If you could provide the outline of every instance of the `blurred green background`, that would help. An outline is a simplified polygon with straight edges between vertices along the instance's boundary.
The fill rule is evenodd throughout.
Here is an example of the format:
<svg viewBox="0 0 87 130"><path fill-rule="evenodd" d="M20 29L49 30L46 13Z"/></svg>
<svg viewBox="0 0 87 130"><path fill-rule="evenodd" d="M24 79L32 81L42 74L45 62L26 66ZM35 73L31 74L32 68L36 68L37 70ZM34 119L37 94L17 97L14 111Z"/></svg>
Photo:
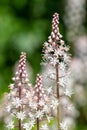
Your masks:
<svg viewBox="0 0 87 130"><path fill-rule="evenodd" d="M8 84L12 82L11 79L12 75L13 77L14 66L17 61L18 61L21 51L25 51L27 54L27 61L29 62L30 66L32 69L33 76L32 83L33 81L34 83L36 74L40 71L41 68L40 63L42 59L41 56L42 49L43 43L48 39L46 38L50 35L51 29L51 24L52 16L54 12L58 12L60 17L60 24L59 26L61 34L63 34L63 38L67 44L71 45L71 51L72 55L74 55L73 44L69 43L66 38L66 27L64 21L65 8L66 4L66 0L0 0L0 98L2 97L4 92L8 91ZM83 107L85 108L80 108L78 105L77 107L81 113L80 117L76 119L76 126L75 130L87 130L87 106ZM86 29L87 27L87 20L85 20L84 25ZM2 127L1 129L2 123L2 119L0 123L0 130L4 129Z"/></svg>

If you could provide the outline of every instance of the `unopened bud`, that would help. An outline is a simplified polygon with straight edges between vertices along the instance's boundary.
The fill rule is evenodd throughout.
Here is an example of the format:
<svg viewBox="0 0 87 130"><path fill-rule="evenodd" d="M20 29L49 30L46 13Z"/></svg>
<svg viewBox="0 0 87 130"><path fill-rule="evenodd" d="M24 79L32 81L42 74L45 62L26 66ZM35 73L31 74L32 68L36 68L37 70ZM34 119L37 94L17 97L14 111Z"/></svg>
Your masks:
<svg viewBox="0 0 87 130"><path fill-rule="evenodd" d="M11 90L12 89L14 88L14 84L10 84L9 86Z"/></svg>
<svg viewBox="0 0 87 130"><path fill-rule="evenodd" d="M20 83L18 83L18 87L22 86L22 84Z"/></svg>
<svg viewBox="0 0 87 130"><path fill-rule="evenodd" d="M26 83L30 81L29 80L27 77L25 80Z"/></svg>
<svg viewBox="0 0 87 130"><path fill-rule="evenodd" d="M37 95L36 97L35 95L34 100L37 101L38 99Z"/></svg>
<svg viewBox="0 0 87 130"><path fill-rule="evenodd" d="M25 94L26 93L26 89L22 89L22 93Z"/></svg>

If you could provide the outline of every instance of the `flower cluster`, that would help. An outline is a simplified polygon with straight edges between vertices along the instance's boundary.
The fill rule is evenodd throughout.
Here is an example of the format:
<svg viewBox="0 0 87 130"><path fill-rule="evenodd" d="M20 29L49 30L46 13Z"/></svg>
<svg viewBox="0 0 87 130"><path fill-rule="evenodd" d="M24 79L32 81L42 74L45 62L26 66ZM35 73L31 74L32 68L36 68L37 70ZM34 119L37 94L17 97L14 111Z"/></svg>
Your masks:
<svg viewBox="0 0 87 130"><path fill-rule="evenodd" d="M62 39L62 35L59 32L59 26L58 28L59 20L59 16L56 12L53 16L52 25L52 30L51 34L48 38L48 42L45 42L43 48L43 64L45 64L46 72L42 73L42 76L38 74L37 75L36 82L34 88L29 82L29 80L26 68L26 53L22 52L20 58L17 70L16 71L15 75L16 76L11 79L15 82L14 83L9 85L10 91L8 95L8 103L6 109L9 115L9 118L7 122L7 127L9 130L11 129L15 129L15 127L18 127L18 130L22 130L22 129L26 130L30 130L34 127L36 126L38 130L49 130L48 124L52 118L57 118L58 126L58 130L68 130L73 121L72 118L74 116L73 112L75 112L74 107L72 103L69 99L73 93L71 86L72 81L71 81L69 65L71 59L69 53L68 54L69 47L67 47Z"/></svg>
<svg viewBox="0 0 87 130"><path fill-rule="evenodd" d="M70 61L68 54L67 56L67 52L69 49L66 45L65 47L64 41L60 38L62 38L62 36L59 32L58 23L59 23L58 19L59 17L57 13L56 13L52 16L54 17L52 23L52 30L51 34L48 38L48 42L45 42L44 44L43 53L44 51L44 56L43 57L44 61L45 61L55 66L57 63L65 62L63 63L67 62L65 63L69 62L69 59Z"/></svg>
<svg viewBox="0 0 87 130"><path fill-rule="evenodd" d="M37 77L35 86L33 90L33 103L36 104L36 110L34 114L36 119L39 119L40 122L44 120L48 120L46 121L50 122L51 118L54 116L52 112L52 111L56 110L55 109L58 105L58 101L52 93L49 94L51 95L49 95L47 90L44 89L42 83L42 79L41 75L38 74ZM47 126L47 124L44 124L45 125ZM43 127L43 123L42 125Z"/></svg>
<svg viewBox="0 0 87 130"><path fill-rule="evenodd" d="M61 38L62 38L62 36L59 32L58 23L59 25L59 16L56 12L53 16L52 25L52 30L51 34L48 38L48 42L46 42L44 43L43 52L43 63L45 71L44 73L44 69L42 73L43 78L43 84L45 83L46 88L48 86L50 91L51 89L59 101L59 107L57 108L57 112L55 113L58 117L58 129L65 130L65 129L68 130L69 125L68 124L66 129L63 125L65 121L65 119L69 118L72 119L73 115L71 117L71 111L73 110L73 106L71 100L69 99L73 93L71 86L72 81L70 75L71 75L69 67L70 59L71 59L69 54L68 53L69 47L66 46L64 42ZM59 120L60 116L62 120L61 121ZM69 124L73 124L71 123L66 123ZM60 110L61 108L61 112L59 112ZM47 80L47 85L46 83ZM58 112L58 116L57 114ZM64 118L64 122L63 120Z"/></svg>
<svg viewBox="0 0 87 130"><path fill-rule="evenodd" d="M36 123L37 118L40 122L43 120L47 120L49 123L52 116L53 118L51 111L54 111L54 108L58 106L58 100L53 96L55 95L51 95L51 100L47 91L43 89L42 80L42 78L38 73L35 86L33 88L32 86L29 82L28 77L28 75L26 71L26 54L23 52L22 51L20 58L18 67L14 77L12 79L14 82L14 84L9 84L10 92L8 95L8 100L7 104L6 109L9 115L9 117L7 121L7 128L10 129L15 129L13 128L18 127L19 130L23 129L22 128L26 130L31 130L34 126ZM41 124L41 130L43 127L43 124L42 126ZM46 125L45 127L47 126L45 123L44 125Z"/></svg>
<svg viewBox="0 0 87 130"><path fill-rule="evenodd" d="M22 52L20 58L17 70L16 69L15 77L14 77L11 79L15 82L14 83L9 85L10 91L10 93L8 95L8 104L6 108L7 112L8 112L9 116L7 123L7 128L10 129L14 129L14 127L19 127L21 130L21 127L24 127L24 122L25 124L24 120L27 118L27 115L29 119L30 118L27 114L27 108L29 109L30 107L28 103L28 102L32 100L33 99L29 98L29 96L26 96L30 94L30 98L31 96L32 98L32 91L31 84L30 84L28 79L28 75L26 71L26 53ZM15 124L15 120L18 120L18 124Z"/></svg>

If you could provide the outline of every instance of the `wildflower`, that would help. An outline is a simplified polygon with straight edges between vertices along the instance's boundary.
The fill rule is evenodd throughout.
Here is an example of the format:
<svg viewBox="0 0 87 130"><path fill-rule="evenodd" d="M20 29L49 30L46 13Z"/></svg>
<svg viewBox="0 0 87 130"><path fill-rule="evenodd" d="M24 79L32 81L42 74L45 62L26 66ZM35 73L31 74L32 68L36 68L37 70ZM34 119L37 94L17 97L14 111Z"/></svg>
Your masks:
<svg viewBox="0 0 87 130"><path fill-rule="evenodd" d="M64 118L62 122L61 121L60 126L61 130L67 130L71 127L69 126L73 126L73 122L72 118Z"/></svg>
<svg viewBox="0 0 87 130"><path fill-rule="evenodd" d="M48 114L50 113L50 107L52 106L48 105L45 104L43 108L44 109L42 110Z"/></svg>
<svg viewBox="0 0 87 130"><path fill-rule="evenodd" d="M16 116L17 116L18 119L24 120L26 115L25 116L25 112L19 111L21 112L18 112Z"/></svg>
<svg viewBox="0 0 87 130"><path fill-rule="evenodd" d="M50 94L52 93L52 87L48 87L50 88L46 89L47 93Z"/></svg>
<svg viewBox="0 0 87 130"><path fill-rule="evenodd" d="M8 123L7 127L9 130L14 129L14 121L10 120Z"/></svg>
<svg viewBox="0 0 87 130"><path fill-rule="evenodd" d="M8 104L6 108L8 113L12 120L10 124L8 125L7 123L7 127L10 127L8 128L13 129L17 124L14 123L14 126L13 124L13 120L16 120L17 123L17 120L19 125L17 126L22 129L22 126L25 124L24 119L30 118L28 114L27 116L27 111L28 113L31 108L29 105L29 100L32 101L32 93L30 92L31 90L30 83L28 83L28 75L26 69L26 53L22 52L20 58L19 63L17 69L15 73L15 76L11 79L13 79L14 83L10 84L10 93L8 95Z"/></svg>
<svg viewBox="0 0 87 130"><path fill-rule="evenodd" d="M26 130L30 130L29 125L29 123L25 123L23 126L24 129Z"/></svg>
<svg viewBox="0 0 87 130"><path fill-rule="evenodd" d="M52 102L51 106L53 109L54 111L56 109L59 104L59 103L57 99L53 99Z"/></svg>
<svg viewBox="0 0 87 130"><path fill-rule="evenodd" d="M30 120L29 123L25 123L23 126L24 129L27 130L31 130L34 126L35 123L34 120Z"/></svg>
<svg viewBox="0 0 87 130"><path fill-rule="evenodd" d="M44 115L43 111L39 110L38 112L37 110L36 117L37 118L42 119L43 115Z"/></svg>
<svg viewBox="0 0 87 130"><path fill-rule="evenodd" d="M21 107L22 101L22 100L17 97L15 98L13 98L12 101L12 105L14 105L17 109L20 105Z"/></svg>
<svg viewBox="0 0 87 130"><path fill-rule="evenodd" d="M6 106L7 113L8 111L9 113L11 109L11 105L10 104Z"/></svg>
<svg viewBox="0 0 87 130"><path fill-rule="evenodd" d="M67 59L67 63L69 60L69 58L66 52L69 50L65 48L68 48L64 45L64 41L62 40L61 39L61 34L59 32L59 27L58 29L59 20L58 22L59 16L56 12L53 16L52 25L52 30L51 34L48 38L48 42L45 42L44 45L43 50L44 54L43 55L43 59L44 61L49 63L53 65L54 67L57 63L64 62L62 61L66 62L65 60Z"/></svg>
<svg viewBox="0 0 87 130"><path fill-rule="evenodd" d="M72 97L71 96L73 92L71 88L69 87L70 83L70 76L68 75L72 75L70 73L69 65L71 60L70 55L68 52L69 51L69 47L65 45L64 41L62 39L62 35L60 34L58 24L59 26L59 15L56 13L54 13L52 21L52 29L51 34L48 38L48 41L44 43L43 48L43 62L45 63L45 67L49 66L49 68L45 73L45 74L47 73L48 74L43 76L43 82L45 85L46 79L44 77L46 77L50 79L49 82L49 86L52 86L52 83L55 88L52 87L53 92L49 93L49 95L51 99L51 107L53 110L53 116L54 114L57 118L58 124L58 129L60 130L60 127L64 130L66 130L69 128L66 128L66 123L62 123L61 126L60 125L60 115L59 110L60 108L62 112L66 106L66 104L61 102L62 101L61 98L63 99L64 98L67 96L66 100L69 100L68 97ZM62 117L62 119L66 116L65 113ZM47 109L45 106L44 109ZM56 96L56 98L53 97ZM49 92L50 88L48 91ZM55 109L55 114L54 112ZM52 95L52 99L51 97ZM60 107L61 106L63 107ZM58 115L55 115L56 114Z"/></svg>
<svg viewBox="0 0 87 130"><path fill-rule="evenodd" d="M49 130L49 129L47 125L48 124L45 124L41 126L41 130Z"/></svg>
<svg viewBox="0 0 87 130"><path fill-rule="evenodd" d="M37 75L36 84L34 90L34 94L33 98L34 100L37 104L37 111L39 106L39 110L41 105L41 107L44 105L45 101L45 94L43 93L45 93L42 87L42 79L40 75L39 74Z"/></svg>
<svg viewBox="0 0 87 130"><path fill-rule="evenodd" d="M14 87L14 84L10 84L9 87L11 89L15 88Z"/></svg>
<svg viewBox="0 0 87 130"><path fill-rule="evenodd" d="M60 126L61 130L68 130L68 126L66 122L62 121L64 122L60 123Z"/></svg>
<svg viewBox="0 0 87 130"><path fill-rule="evenodd" d="M65 92L64 93L65 95L71 97L71 96L73 93L72 89L70 88L66 88Z"/></svg>
<svg viewBox="0 0 87 130"><path fill-rule="evenodd" d="M71 112L72 112L74 108L73 104L71 104L66 108Z"/></svg>
<svg viewBox="0 0 87 130"><path fill-rule="evenodd" d="M53 118L47 115L46 118L47 116L47 120L50 124L50 120Z"/></svg>

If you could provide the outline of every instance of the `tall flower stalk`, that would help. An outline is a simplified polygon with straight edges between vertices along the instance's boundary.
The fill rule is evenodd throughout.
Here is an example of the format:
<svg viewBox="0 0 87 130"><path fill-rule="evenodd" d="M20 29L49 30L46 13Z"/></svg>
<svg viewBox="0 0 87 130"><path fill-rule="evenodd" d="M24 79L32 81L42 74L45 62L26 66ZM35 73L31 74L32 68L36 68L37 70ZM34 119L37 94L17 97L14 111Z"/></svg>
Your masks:
<svg viewBox="0 0 87 130"><path fill-rule="evenodd" d="M66 77L69 73L66 71L68 68L68 64L70 61L70 57L67 53L67 52L69 49L65 44L63 40L62 39L61 40L62 36L59 32L59 26L58 28L59 20L58 22L59 18L59 16L56 12L53 16L52 25L52 30L51 34L48 38L48 42L46 42L44 43L43 52L43 58L45 65L49 64L49 66L52 66L55 70L55 71L52 75L52 77L55 81L56 83L55 87L56 87L55 91L57 99L59 100L59 105L57 107L57 114L56 118L57 116L58 126L58 130L62 129L61 128L61 124L60 126L61 122L60 118L61 116L60 112L61 102L61 97L65 96L63 95L68 95L65 93L67 92L63 92L62 96L60 91L61 89L65 89L62 91L64 91L68 88L66 88L67 78L66 81L64 81ZM71 97L72 92L70 95ZM50 78L51 76L51 75L49 76Z"/></svg>
<svg viewBox="0 0 87 130"><path fill-rule="evenodd" d="M22 97L22 91L23 81L23 77L26 77L25 76L24 69L25 69L26 58L25 53L22 53L21 57L20 58L18 69L18 73L17 76L20 81L19 85L18 86L18 97L20 101ZM22 130L22 125L21 127L22 122L21 124L21 119L18 119L18 126L19 130ZM18 108L19 114L22 110L22 106L19 106ZM18 82L19 82L19 81L18 80ZM23 75L24 75L24 76L23 76Z"/></svg>
<svg viewBox="0 0 87 130"><path fill-rule="evenodd" d="M46 92L43 88L42 81L42 76L38 74L37 75L36 82L33 92L34 96L33 97L33 101L36 102L37 105L36 108L35 114L37 130L41 130L39 129L44 130L48 130L48 128L47 124L43 125L42 126L43 127L40 127L41 125L40 122L46 120L47 120L48 123L50 121L51 111L51 109L52 111L54 106L55 108L58 104L57 100L55 98L53 99L54 96L50 98L47 92L47 90ZM55 102L52 103L57 103L55 105L51 103L51 100Z"/></svg>
<svg viewBox="0 0 87 130"><path fill-rule="evenodd" d="M58 64L56 64L56 95L58 99L59 100L60 100L59 87L59 77L58 68ZM60 109L58 105L57 110L57 114L58 126L58 130L60 130Z"/></svg>
<svg viewBox="0 0 87 130"><path fill-rule="evenodd" d="M13 129L16 127L20 130L24 129L25 130L32 130L32 129L36 123L37 129L38 130L49 130L48 125L50 121L50 119L55 117L56 116L58 124L58 130L68 130L70 122L70 118L66 119L66 114L68 118L69 113L71 113L73 104L72 106L71 102L68 99L68 97L71 97L72 93L73 93L71 88L70 87L70 82L71 84L70 77L70 72L68 68L70 67L68 67L70 60L70 55L67 53L69 49L61 38L62 38L62 36L59 32L59 26L58 28L59 22L59 16L56 12L53 16L52 25L52 30L51 34L48 38L48 42L44 42L43 53L43 60L46 66L44 67L49 67L50 71L50 73L47 72L47 75L43 76L46 78L48 77L54 80L55 84L49 88L46 88L46 83L48 79L47 78L44 85L42 85L42 79L41 75L38 74L36 79L36 83L34 87L32 88L30 82L29 84L28 76L26 68L26 53L22 52L20 58L17 70L15 74L15 77L12 78L14 82L14 83L9 86L10 88L10 92L8 95L8 101L7 110L8 114L10 114L7 127L9 128L7 129ZM49 66L53 67L52 68L52 70L51 70ZM42 124L43 121L43 126Z"/></svg>
<svg viewBox="0 0 87 130"><path fill-rule="evenodd" d="M27 117L27 107L29 110L28 102L28 98L30 97L27 97L27 93L31 92L31 87L29 83L28 82L28 75L26 71L26 53L22 52L20 58L16 73L15 72L15 77L14 77L11 79L15 82L14 83L9 85L10 89L10 93L8 95L8 104L6 108L8 113L9 115L10 113L8 123L7 125L8 129L12 129L16 127L18 127L18 130L23 130L21 129L25 126L25 122L24 121ZM17 119L18 121L15 120ZM32 95L31 96L32 98Z"/></svg>
<svg viewBox="0 0 87 130"><path fill-rule="evenodd" d="M58 106L58 102L57 100L52 93L51 94L49 90L44 90L43 87L42 83L42 79L41 75L37 74L36 83L34 87L31 87L31 84L29 83L28 76L26 68L26 53L22 52L20 58L17 70L15 74L15 77L12 78L14 82L14 83L9 85L10 89L10 91L8 95L8 103L6 109L9 115L9 118L7 122L8 123L7 126L8 129L13 129L16 127L20 130L24 129L25 130L32 130L32 129L36 123L37 129L38 130L49 130L47 122L50 122L50 120L52 117L51 111L55 111L53 110ZM42 123L45 119L46 123L42 125Z"/></svg>
<svg viewBox="0 0 87 130"><path fill-rule="evenodd" d="M37 112L40 111L40 106L41 108L40 104L41 105L40 103L41 99L44 105L44 94L42 90L42 86L41 77L39 74L37 75L36 84L34 90L34 99L36 99L37 105L37 111L36 109ZM39 117L37 116L36 120L37 130L39 130Z"/></svg>

